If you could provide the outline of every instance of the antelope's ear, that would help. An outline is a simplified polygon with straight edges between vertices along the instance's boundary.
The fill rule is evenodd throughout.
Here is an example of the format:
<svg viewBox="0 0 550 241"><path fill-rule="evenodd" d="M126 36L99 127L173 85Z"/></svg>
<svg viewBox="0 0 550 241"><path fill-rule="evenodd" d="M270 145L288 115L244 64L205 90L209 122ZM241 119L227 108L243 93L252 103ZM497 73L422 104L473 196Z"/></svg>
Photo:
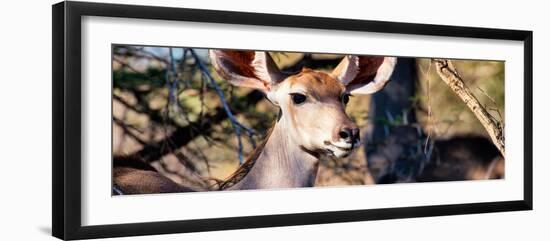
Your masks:
<svg viewBox="0 0 550 241"><path fill-rule="evenodd" d="M222 78L223 78L233 85L237 86L246 87L257 89L267 93L272 89L272 87L281 81L286 77L280 71L273 60L268 53L260 51L241 51L219 50L210 50L209 53L212 64Z"/></svg>
<svg viewBox="0 0 550 241"><path fill-rule="evenodd" d="M361 56L352 55L346 55L332 73L335 76L346 86L347 91L353 94L372 94L382 89L390 79L397 61L396 57Z"/></svg>

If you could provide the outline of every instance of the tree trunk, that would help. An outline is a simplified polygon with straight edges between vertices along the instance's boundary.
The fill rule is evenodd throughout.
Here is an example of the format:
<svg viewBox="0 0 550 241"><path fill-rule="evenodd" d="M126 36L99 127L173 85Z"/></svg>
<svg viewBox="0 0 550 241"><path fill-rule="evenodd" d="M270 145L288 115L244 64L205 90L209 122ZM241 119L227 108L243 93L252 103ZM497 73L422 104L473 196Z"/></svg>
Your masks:
<svg viewBox="0 0 550 241"><path fill-rule="evenodd" d="M412 98L415 94L416 72L416 62L414 58L399 58L390 82L386 86L386 87L372 96L371 105L369 111L369 125L365 134L365 145L367 164L372 176L377 183L390 183L399 180L410 180L421 166L417 158L408 154L413 150L417 148L416 143L421 142L422 132L412 126L418 126L412 102Z"/></svg>

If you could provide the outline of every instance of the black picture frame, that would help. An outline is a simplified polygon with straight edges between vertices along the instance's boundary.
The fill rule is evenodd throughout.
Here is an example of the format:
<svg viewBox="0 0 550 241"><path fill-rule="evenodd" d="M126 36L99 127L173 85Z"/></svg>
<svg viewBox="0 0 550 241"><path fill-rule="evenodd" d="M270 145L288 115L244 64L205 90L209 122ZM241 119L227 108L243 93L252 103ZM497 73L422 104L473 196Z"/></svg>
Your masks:
<svg viewBox="0 0 550 241"><path fill-rule="evenodd" d="M191 232L251 228L315 224L435 216L525 210L532 210L532 99L532 31L481 28L359 20L253 13L161 7L80 2L61 2L52 6L53 24L52 60L53 64L53 139L53 160L52 230L53 236L63 239L80 239ZM523 199L509 201L394 208L274 215L157 222L122 224L91 226L82 226L81 221L81 126L81 20L82 16L98 16L143 19L149 19L270 26L309 28L314 29L344 30L434 36L444 36L523 41L524 45L524 186Z"/></svg>

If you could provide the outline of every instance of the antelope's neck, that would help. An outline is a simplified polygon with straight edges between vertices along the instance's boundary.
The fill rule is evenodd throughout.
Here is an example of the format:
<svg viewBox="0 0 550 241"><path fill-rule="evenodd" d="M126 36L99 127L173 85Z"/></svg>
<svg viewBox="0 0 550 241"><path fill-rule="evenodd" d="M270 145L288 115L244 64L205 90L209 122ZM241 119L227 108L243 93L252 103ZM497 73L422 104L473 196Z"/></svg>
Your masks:
<svg viewBox="0 0 550 241"><path fill-rule="evenodd" d="M263 149L260 153L253 166L243 179L228 190L251 189L280 188L310 187L314 184L318 168L319 158L307 152L294 142L288 133L289 129L285 127L284 121L279 121L276 124Z"/></svg>

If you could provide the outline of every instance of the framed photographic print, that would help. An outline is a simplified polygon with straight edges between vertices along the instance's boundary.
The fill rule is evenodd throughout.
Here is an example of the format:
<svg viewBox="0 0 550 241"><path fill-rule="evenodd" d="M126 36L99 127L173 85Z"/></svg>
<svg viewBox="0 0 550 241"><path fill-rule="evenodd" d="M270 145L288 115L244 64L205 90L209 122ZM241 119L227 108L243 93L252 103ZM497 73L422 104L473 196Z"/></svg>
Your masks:
<svg viewBox="0 0 550 241"><path fill-rule="evenodd" d="M522 210L532 210L532 31L527 31L267 14L66 1L53 5L53 235L62 240L344 222Z"/></svg>

